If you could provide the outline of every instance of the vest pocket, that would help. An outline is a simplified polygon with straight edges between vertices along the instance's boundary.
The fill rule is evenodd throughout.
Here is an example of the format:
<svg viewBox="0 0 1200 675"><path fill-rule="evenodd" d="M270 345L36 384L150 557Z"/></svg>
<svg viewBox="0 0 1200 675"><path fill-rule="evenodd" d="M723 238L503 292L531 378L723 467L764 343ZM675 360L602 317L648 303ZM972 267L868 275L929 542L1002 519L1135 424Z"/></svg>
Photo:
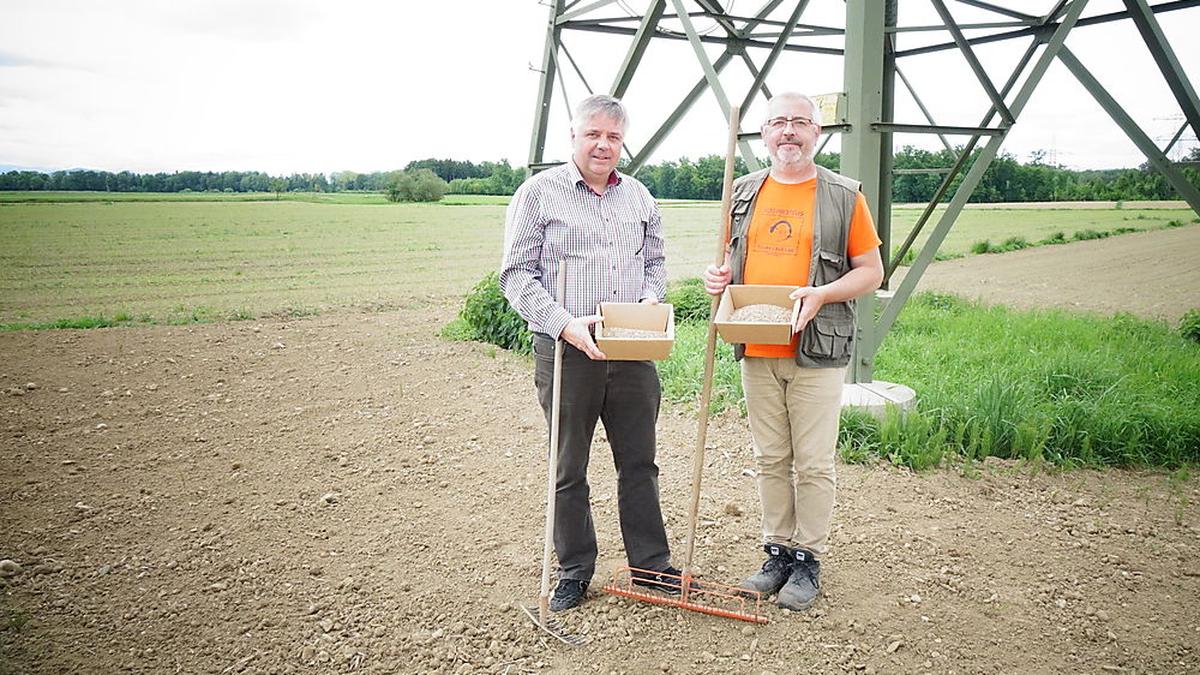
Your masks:
<svg viewBox="0 0 1200 675"><path fill-rule="evenodd" d="M820 268L818 278L815 279L816 285L823 285L834 281L844 276L846 270L845 265L845 258L843 255L823 249L819 251L819 264Z"/></svg>
<svg viewBox="0 0 1200 675"><path fill-rule="evenodd" d="M854 332L853 318L848 324L845 320L832 319L818 315L809 324L801 334L799 347L804 354L815 359L838 361L849 359L851 342Z"/></svg>
<svg viewBox="0 0 1200 675"><path fill-rule="evenodd" d="M725 251L732 257L735 257L738 251L741 247L743 243L743 237L734 234L729 241Z"/></svg>

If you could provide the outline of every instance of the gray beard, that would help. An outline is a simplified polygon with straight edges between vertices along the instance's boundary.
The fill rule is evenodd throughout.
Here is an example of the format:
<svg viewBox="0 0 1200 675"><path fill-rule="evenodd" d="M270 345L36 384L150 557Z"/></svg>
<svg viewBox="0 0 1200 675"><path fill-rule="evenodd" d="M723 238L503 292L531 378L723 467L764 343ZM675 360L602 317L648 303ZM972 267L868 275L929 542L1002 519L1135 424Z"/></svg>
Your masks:
<svg viewBox="0 0 1200 675"><path fill-rule="evenodd" d="M811 151L802 153L799 157L791 160L784 160L771 157L772 165L778 167L803 168L812 163L815 153Z"/></svg>

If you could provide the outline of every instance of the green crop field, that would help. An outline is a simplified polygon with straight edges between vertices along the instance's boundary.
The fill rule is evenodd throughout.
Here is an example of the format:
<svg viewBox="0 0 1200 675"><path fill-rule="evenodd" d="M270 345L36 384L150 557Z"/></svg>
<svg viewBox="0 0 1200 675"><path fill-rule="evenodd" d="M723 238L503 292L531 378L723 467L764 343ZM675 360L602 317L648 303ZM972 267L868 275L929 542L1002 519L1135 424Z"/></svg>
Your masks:
<svg viewBox="0 0 1200 675"><path fill-rule="evenodd" d="M0 193L0 323L10 328L65 320L122 318L127 321L165 323L392 307L412 303L453 301L500 263L505 197L448 196L442 204L388 204L381 195L360 193L259 195L211 193L162 194L82 193ZM1195 215L1185 209L1139 209L1128 205L1122 209L966 209L942 250L965 254L976 240L1023 236L1033 242L1056 231L1111 230L1119 227L1162 228L1170 221L1191 222ZM695 276L714 256L719 210L715 203L667 202L662 209L667 232L669 272L672 278ZM894 240L899 241L920 211L898 207Z"/></svg>
<svg viewBox="0 0 1200 675"><path fill-rule="evenodd" d="M0 191L0 203L77 203L148 202L267 202L287 201L332 204L375 204L380 205L389 203L383 194L378 192L349 192L327 193L305 192L262 193L183 192L169 193L119 192L4 191ZM505 196L479 195L446 195L440 205L462 205L507 204L509 198Z"/></svg>

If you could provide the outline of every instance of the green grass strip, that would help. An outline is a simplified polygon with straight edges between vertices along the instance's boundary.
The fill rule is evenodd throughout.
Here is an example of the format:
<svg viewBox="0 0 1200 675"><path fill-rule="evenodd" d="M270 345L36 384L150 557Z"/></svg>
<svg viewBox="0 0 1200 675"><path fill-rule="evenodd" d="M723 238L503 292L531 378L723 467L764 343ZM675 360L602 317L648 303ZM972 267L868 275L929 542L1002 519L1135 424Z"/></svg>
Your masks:
<svg viewBox="0 0 1200 675"><path fill-rule="evenodd" d="M123 312L119 312L111 316L99 315L63 318L49 321L0 323L0 332L35 330L86 329L158 325L181 325L252 320L262 318L295 318L316 315L317 309L302 307L285 307L274 311L256 314L244 309L221 311L207 307L190 307L178 306L163 315L144 314L136 316Z"/></svg>
<svg viewBox="0 0 1200 675"><path fill-rule="evenodd" d="M918 394L918 407L906 415L893 414L881 421L857 412L844 412L840 443L846 460L863 461L879 457L917 469L939 464L945 456L1021 458L1073 466L1185 466L1200 461L1200 346L1164 324L1124 315L1108 318L1057 311L1031 312L984 306L945 295L919 294L908 303L876 359L876 379L910 385ZM670 358L659 365L665 398L693 406L699 395L707 326L696 321L677 324L677 342ZM712 400L713 412L742 405L740 377L729 346L719 345Z"/></svg>

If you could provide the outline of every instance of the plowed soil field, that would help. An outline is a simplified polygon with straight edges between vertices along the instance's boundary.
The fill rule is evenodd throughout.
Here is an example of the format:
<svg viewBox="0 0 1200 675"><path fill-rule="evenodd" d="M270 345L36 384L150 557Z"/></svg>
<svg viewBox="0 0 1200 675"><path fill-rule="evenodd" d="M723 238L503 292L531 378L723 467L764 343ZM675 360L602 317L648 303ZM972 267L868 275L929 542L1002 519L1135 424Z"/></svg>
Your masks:
<svg viewBox="0 0 1200 675"><path fill-rule="evenodd" d="M0 673L668 672L672 673L921 672L990 673L1192 673L1200 671L1200 491L1194 478L1121 471L1052 472L998 461L915 474L886 465L841 466L832 552L825 565L823 600L800 615L769 608L770 624L757 626L594 594L562 618L591 642L580 649L549 641L515 608L537 594L543 520L545 429L534 395L530 360L477 344L448 343L435 335L455 309L429 305L412 309L206 325L0 334L0 559L12 560L0 572ZM732 414L715 419L709 435L696 563L705 579L734 582L761 563L749 437L744 420ZM662 498L677 562L682 554L695 419L688 410L667 406L659 420ZM615 513L615 480L602 430L596 443L591 482L604 573L623 560Z"/></svg>
<svg viewBox="0 0 1200 675"><path fill-rule="evenodd" d="M924 290L937 290L987 302L1029 309L1051 307L1109 315L1120 312L1177 323L1187 310L1200 307L1200 266L1196 262L1200 254L1200 226L1181 227L1053 246L1045 246L995 255L981 255L941 262L930 266L919 287Z"/></svg>

